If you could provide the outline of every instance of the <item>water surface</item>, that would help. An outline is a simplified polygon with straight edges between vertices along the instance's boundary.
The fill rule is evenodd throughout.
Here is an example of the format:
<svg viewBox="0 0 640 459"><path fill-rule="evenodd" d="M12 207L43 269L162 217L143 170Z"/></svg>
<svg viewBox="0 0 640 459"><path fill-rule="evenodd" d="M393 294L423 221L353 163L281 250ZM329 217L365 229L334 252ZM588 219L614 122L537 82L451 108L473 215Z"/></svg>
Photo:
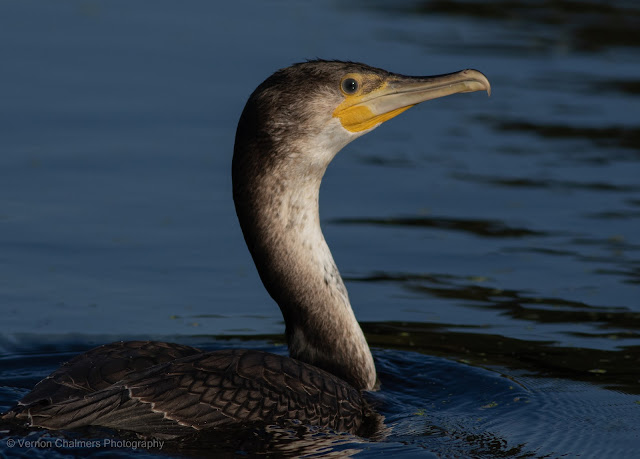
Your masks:
<svg viewBox="0 0 640 459"><path fill-rule="evenodd" d="M349 2L195 2L11 1L0 4L0 35L3 59L0 89L0 411L10 407L40 379L76 353L110 341L135 338L171 340L215 349L241 346L285 353L281 314L260 283L236 222L231 196L230 167L235 125L249 93L275 69L315 56L360 61L405 74L439 74L470 67L483 71L492 82L493 94L465 94L432 101L411 110L345 148L329 168L321 192L321 215L325 235L348 286L353 307L373 349L383 389L375 395L389 431L378 442L320 433L285 432L247 444L217 444L218 449L323 454L331 453L493 457L633 457L640 446L640 171L640 9L632 2ZM0 449L5 455L134 454L199 453L198 448L169 450L8 448L4 433ZM57 438L57 434L35 431L28 438Z"/></svg>

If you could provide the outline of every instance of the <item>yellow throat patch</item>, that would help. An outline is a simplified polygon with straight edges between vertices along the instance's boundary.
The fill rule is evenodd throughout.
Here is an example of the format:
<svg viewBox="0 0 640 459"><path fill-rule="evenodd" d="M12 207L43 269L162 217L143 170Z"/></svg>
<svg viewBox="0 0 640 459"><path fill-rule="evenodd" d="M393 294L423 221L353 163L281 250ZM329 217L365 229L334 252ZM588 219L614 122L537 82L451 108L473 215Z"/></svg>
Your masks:
<svg viewBox="0 0 640 459"><path fill-rule="evenodd" d="M367 104L367 100L371 100L371 95L376 92L383 90L387 86L387 82L383 84L370 93L366 94L359 93L351 95L345 93L345 100L333 111L333 117L337 117L344 128L351 132L359 132L373 128L382 123L400 114L415 105L410 105L392 110L388 112L380 114L375 114Z"/></svg>

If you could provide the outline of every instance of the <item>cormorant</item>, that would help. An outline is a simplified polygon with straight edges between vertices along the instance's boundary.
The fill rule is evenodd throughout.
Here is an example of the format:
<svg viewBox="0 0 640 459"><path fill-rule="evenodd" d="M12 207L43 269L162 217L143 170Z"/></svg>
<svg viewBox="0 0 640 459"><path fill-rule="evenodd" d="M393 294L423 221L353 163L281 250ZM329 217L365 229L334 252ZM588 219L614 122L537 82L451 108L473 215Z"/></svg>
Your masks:
<svg viewBox="0 0 640 459"><path fill-rule="evenodd" d="M160 438L170 438L219 427L234 427L253 423L280 424L294 422L359 434L372 413L361 392L375 388L377 377L371 352L350 305L346 289L322 233L319 220L318 199L321 180L329 163L345 145L420 102L457 93L490 90L488 79L476 69L429 77L407 77L358 63L316 60L281 69L264 81L250 96L238 123L232 166L233 196L244 238L266 289L279 306L284 317L290 358L254 350L223 350L208 352L184 345L148 341L118 342L98 347L72 359L42 381L2 418L22 422L28 426L52 429L71 429L84 426L102 426Z"/></svg>

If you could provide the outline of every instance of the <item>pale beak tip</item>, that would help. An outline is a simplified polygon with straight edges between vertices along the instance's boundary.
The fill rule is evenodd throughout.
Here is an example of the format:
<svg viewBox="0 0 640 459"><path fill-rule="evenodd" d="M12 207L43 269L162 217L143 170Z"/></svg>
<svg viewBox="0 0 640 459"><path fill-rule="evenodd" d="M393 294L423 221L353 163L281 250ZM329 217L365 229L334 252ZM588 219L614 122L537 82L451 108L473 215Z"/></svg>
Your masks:
<svg viewBox="0 0 640 459"><path fill-rule="evenodd" d="M487 93L489 98L491 95L491 85L487 77L481 72L477 70L473 69L468 69L464 71L464 72L475 79L479 83L483 86Z"/></svg>

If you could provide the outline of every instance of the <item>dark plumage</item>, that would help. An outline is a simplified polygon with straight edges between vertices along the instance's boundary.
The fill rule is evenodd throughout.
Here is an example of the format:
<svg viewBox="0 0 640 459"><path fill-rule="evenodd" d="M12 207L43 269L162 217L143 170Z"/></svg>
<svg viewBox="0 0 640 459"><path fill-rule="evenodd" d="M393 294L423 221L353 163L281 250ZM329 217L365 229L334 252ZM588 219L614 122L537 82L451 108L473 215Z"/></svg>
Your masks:
<svg viewBox="0 0 640 459"><path fill-rule="evenodd" d="M177 344L137 341L115 343L96 348L71 360L36 386L5 419L26 420L32 425L52 429L69 429L92 425L128 430L160 438L178 437L211 428L256 423L285 424L292 420L357 434L370 414L359 392L335 376L293 359L256 350L226 350L207 352Z"/></svg>

